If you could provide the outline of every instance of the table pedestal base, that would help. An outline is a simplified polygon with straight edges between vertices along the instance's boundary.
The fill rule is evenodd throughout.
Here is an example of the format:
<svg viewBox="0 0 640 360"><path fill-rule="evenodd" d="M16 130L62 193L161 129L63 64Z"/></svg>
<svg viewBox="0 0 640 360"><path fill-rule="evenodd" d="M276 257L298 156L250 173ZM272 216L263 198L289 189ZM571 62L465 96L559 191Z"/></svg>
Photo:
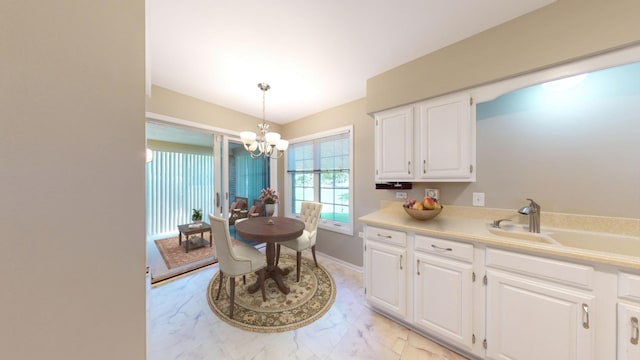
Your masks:
<svg viewBox="0 0 640 360"><path fill-rule="evenodd" d="M266 254L267 266L265 276L265 281L269 278L273 279L282 293L287 294L290 292L289 287L284 283L283 276L286 276L290 271L290 269L282 269L275 265L275 252L276 248L275 243L269 242L266 245ZM259 279L248 288L249 293L254 293L259 290L262 285Z"/></svg>

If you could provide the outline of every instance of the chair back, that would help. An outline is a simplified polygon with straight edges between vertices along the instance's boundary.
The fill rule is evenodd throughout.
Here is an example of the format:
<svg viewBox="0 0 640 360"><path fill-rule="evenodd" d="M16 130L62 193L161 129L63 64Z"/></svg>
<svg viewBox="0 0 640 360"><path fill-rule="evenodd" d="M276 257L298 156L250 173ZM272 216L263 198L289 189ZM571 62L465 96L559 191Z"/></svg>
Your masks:
<svg viewBox="0 0 640 360"><path fill-rule="evenodd" d="M264 206L260 200L256 199L248 212L249 216L255 215L253 214L257 214L257 216L262 216L264 212Z"/></svg>
<svg viewBox="0 0 640 360"><path fill-rule="evenodd" d="M234 201L230 204L229 211L231 211L235 209L246 210L248 205L248 199L249 198L236 196L234 199Z"/></svg>
<svg viewBox="0 0 640 360"><path fill-rule="evenodd" d="M234 259L235 261L231 243L229 229L227 223L224 219L217 217L212 214L208 214L211 227L211 229L214 242L215 253L217 257L221 269L225 269L233 267Z"/></svg>
<svg viewBox="0 0 640 360"><path fill-rule="evenodd" d="M322 204L318 202L302 202L301 206L300 219L305 225L305 230L311 233L315 232L317 228L321 213L322 208Z"/></svg>

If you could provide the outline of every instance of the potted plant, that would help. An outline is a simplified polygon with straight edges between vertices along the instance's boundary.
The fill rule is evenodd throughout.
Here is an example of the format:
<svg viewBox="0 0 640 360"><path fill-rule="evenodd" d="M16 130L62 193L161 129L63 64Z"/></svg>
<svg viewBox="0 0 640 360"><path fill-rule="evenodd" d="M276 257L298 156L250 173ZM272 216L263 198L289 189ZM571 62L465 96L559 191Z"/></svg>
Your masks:
<svg viewBox="0 0 640 360"><path fill-rule="evenodd" d="M193 210L192 217L192 221L195 223L200 223L202 220L202 210L200 209L191 209Z"/></svg>
<svg viewBox="0 0 640 360"><path fill-rule="evenodd" d="M275 210L275 205L279 200L279 196L277 190L269 187L261 190L261 194L259 198L265 206L266 216L272 216Z"/></svg>

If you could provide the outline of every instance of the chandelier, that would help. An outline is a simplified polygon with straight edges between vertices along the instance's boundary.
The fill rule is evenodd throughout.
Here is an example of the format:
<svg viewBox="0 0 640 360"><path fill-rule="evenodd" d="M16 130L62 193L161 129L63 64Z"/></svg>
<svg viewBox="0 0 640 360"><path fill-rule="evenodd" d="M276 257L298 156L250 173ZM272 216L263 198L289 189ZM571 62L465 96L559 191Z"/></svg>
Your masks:
<svg viewBox="0 0 640 360"><path fill-rule="evenodd" d="M270 85L263 83L259 83L258 87L263 93L263 122L257 125L260 133L258 136L255 132L247 131L240 132L241 141L243 142L245 150L249 153L252 158L257 158L261 157L268 158L280 158L284 153L288 147L289 144L287 140L281 139L281 135L276 132L272 132L268 131L270 125L266 123L265 116L265 97L266 91L270 89Z"/></svg>

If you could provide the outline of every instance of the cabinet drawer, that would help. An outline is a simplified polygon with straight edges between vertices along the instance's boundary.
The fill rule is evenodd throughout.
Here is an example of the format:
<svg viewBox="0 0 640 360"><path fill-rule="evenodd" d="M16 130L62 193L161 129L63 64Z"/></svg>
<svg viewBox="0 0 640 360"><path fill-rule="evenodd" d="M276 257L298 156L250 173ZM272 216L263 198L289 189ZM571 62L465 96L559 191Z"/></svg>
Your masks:
<svg viewBox="0 0 640 360"><path fill-rule="evenodd" d="M473 262L473 245L470 244L430 237L421 235L416 235L415 240L415 249L417 250L465 261L469 262Z"/></svg>
<svg viewBox="0 0 640 360"><path fill-rule="evenodd" d="M487 249L486 254L486 265L491 267L504 269L533 277L554 281L565 284L582 288L589 289L593 288L594 269L589 266L571 263L539 257L517 253L493 249Z"/></svg>
<svg viewBox="0 0 640 360"><path fill-rule="evenodd" d="M404 232L392 230L370 226L367 226L365 235L367 239L369 239L391 244L397 245L402 247L406 246L406 233Z"/></svg>
<svg viewBox="0 0 640 360"><path fill-rule="evenodd" d="M636 275L622 272L620 272L618 276L618 297L625 298L634 301L640 301L640 275Z"/></svg>

